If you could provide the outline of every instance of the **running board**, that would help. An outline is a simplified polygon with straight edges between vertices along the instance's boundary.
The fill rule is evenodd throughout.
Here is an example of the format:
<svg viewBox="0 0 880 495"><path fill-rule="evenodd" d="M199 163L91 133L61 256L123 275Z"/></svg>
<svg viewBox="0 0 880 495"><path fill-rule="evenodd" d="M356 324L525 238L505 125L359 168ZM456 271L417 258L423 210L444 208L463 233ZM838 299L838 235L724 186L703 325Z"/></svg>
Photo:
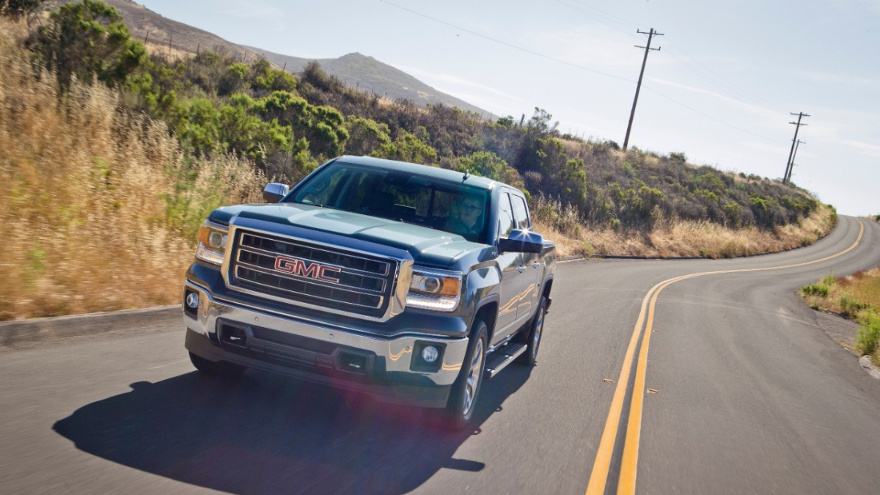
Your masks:
<svg viewBox="0 0 880 495"><path fill-rule="evenodd" d="M511 342L488 354L485 372L489 378L493 377L520 356L527 350L527 344L515 342Z"/></svg>

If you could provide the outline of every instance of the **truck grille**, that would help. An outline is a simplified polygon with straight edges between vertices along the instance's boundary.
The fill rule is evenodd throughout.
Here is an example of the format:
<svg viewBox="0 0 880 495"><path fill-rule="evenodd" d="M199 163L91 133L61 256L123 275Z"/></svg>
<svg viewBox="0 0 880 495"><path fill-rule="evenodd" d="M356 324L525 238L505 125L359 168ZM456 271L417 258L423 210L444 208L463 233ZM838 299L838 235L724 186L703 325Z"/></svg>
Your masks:
<svg viewBox="0 0 880 495"><path fill-rule="evenodd" d="M385 314L391 294L397 266L394 260L366 255L335 248L315 245L295 239L238 229L235 237L229 271L229 284L234 288L289 303L328 309L334 312L379 318Z"/></svg>

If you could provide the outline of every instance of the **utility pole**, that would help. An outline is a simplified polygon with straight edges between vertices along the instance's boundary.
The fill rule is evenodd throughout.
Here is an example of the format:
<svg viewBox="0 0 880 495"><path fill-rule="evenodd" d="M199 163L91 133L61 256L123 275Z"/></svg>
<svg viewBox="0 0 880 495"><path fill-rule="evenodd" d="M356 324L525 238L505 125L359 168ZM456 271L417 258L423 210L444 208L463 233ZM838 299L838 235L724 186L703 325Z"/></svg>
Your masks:
<svg viewBox="0 0 880 495"><path fill-rule="evenodd" d="M793 169L795 165L795 161L797 152L800 144L807 144L801 140L797 140L795 147L793 155L792 153L790 168L789 166L787 177L787 182L790 182L793 174Z"/></svg>
<svg viewBox="0 0 880 495"><path fill-rule="evenodd" d="M798 119L797 122L791 122L789 123L796 126L796 128L793 140L792 141L792 145L788 159L786 169L783 180L783 184L787 185L790 181L791 170L793 162L793 158L797 141L797 137L800 126L805 126L808 124L802 124L800 120L804 117L810 117L810 115L802 112L797 113L799 114L791 113L789 114L794 115L798 115Z"/></svg>
<svg viewBox="0 0 880 495"><path fill-rule="evenodd" d="M638 48L644 48L645 51L638 81L635 95L628 124L625 138L623 146L623 150L626 151L629 139L635 111L642 82L648 53L652 50L659 51L660 47L651 49L651 42L654 35L661 36L664 34L656 32L651 28L648 33L637 30L637 34L648 34L648 41L646 46L634 45Z"/></svg>

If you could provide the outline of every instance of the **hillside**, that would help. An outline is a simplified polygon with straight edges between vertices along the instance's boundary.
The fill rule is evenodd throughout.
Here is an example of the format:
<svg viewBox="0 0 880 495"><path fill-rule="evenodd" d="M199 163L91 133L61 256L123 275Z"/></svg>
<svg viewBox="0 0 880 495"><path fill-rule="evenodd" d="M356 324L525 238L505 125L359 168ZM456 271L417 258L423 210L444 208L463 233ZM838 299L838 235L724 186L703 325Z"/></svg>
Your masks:
<svg viewBox="0 0 880 495"><path fill-rule="evenodd" d="M801 190L756 176L735 175L688 164L683 152L663 156L634 149L623 152L615 143L583 141L560 135L549 113L539 109L522 125L509 117L490 122L442 104L424 108L405 102L392 102L347 87L312 63L296 78L259 59L246 64L233 56L204 51L190 58L149 54L139 40L128 37L118 13L98 3L70 3L31 26L0 16L0 197L0 220L11 234L4 240L7 255L0 267L0 320L129 308L178 303L180 278L192 258L195 234L208 212L220 205L256 201L267 180L294 183L325 160L341 154L368 155L468 171L526 189L537 230L557 243L560 255L740 256L798 247L825 235L835 222L834 212Z"/></svg>
<svg viewBox="0 0 880 495"><path fill-rule="evenodd" d="M486 118L494 118L490 113L455 97L440 92L406 73L373 58L359 53L351 53L335 59L314 59L324 71L342 81L347 87L374 94L394 100L409 100L421 106L442 104L482 115ZM278 54L252 47L244 47L269 61L294 72L300 72L310 60Z"/></svg>
<svg viewBox="0 0 880 495"><path fill-rule="evenodd" d="M162 16L131 0L105 0L106 4L113 6L119 11L134 37L151 45L158 51L187 52L193 54L200 50L210 50L231 55L250 62L260 57L292 73L301 72L308 62L316 61L324 71L342 81L346 86L393 100L409 100L418 105L441 104L492 117L489 112L433 88L404 72L371 57L356 53L349 54L333 59L308 59L275 53L261 48L239 45L202 30Z"/></svg>
<svg viewBox="0 0 880 495"><path fill-rule="evenodd" d="M133 37L143 42L154 44L163 48L167 47L192 53L202 49L228 53L237 57L254 56L254 54L249 54L247 49L211 33L162 16L131 0L107 0L103 2L117 9L122 16L130 30ZM61 0L60 4L69 3L76 0Z"/></svg>

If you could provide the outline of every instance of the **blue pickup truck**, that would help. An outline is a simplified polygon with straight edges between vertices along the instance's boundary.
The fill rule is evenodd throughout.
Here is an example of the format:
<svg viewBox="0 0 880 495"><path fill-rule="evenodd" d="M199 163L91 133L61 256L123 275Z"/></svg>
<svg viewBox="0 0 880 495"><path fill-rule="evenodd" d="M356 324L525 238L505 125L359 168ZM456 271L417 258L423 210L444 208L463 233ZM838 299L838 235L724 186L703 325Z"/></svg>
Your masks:
<svg viewBox="0 0 880 495"><path fill-rule="evenodd" d="M252 368L370 394L378 400L438 408L447 424L458 429L470 423L483 382L515 360L531 366L536 360L554 277L555 245L533 231L525 195L515 188L486 178L439 168L374 158L343 156L325 163L292 189L276 182L265 186L264 203L227 206L213 211L200 229L195 260L187 271L183 296L186 343L193 365L202 372L230 377Z"/></svg>

